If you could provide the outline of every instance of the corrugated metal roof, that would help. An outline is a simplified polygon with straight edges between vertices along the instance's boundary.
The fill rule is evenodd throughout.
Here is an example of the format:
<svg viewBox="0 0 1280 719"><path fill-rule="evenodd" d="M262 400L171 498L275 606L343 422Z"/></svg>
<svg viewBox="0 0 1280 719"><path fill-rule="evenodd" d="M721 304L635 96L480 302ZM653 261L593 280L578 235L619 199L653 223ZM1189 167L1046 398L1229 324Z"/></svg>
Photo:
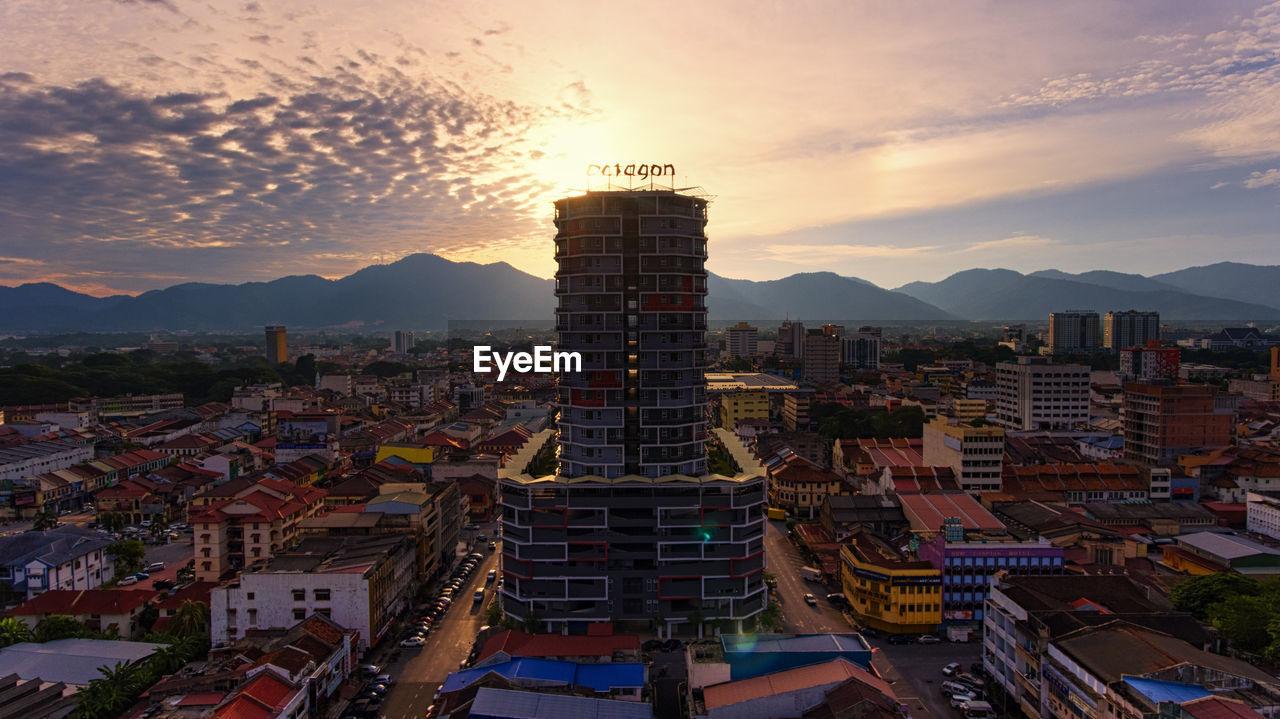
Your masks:
<svg viewBox="0 0 1280 719"><path fill-rule="evenodd" d="M470 716L482 719L652 719L652 712L649 703L546 694L489 688L481 688L477 693L470 710Z"/></svg>

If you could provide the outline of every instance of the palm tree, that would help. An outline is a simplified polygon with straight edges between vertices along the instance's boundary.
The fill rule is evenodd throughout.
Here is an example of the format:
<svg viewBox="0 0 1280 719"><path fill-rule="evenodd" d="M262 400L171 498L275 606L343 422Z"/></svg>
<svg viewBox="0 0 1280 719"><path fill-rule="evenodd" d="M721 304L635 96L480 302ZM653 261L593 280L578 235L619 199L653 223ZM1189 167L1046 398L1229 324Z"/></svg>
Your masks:
<svg viewBox="0 0 1280 719"><path fill-rule="evenodd" d="M25 623L13 617L6 617L0 620L0 647L7 646L18 643L31 641L33 637L32 633Z"/></svg>
<svg viewBox="0 0 1280 719"><path fill-rule="evenodd" d="M92 680L87 688L77 696L77 706L74 715L77 719L94 719L117 716L132 703L137 693L137 671L135 667L119 661L114 667L103 666L98 669L103 678Z"/></svg>
<svg viewBox="0 0 1280 719"><path fill-rule="evenodd" d="M208 605L203 602L192 600L185 600L170 619L169 632L175 636L188 637L206 633L209 623L210 610Z"/></svg>
<svg viewBox="0 0 1280 719"><path fill-rule="evenodd" d="M154 669L157 674L162 676L174 673L186 664L186 660L183 656L182 648L177 645L167 645L157 649L148 660L150 667Z"/></svg>
<svg viewBox="0 0 1280 719"><path fill-rule="evenodd" d="M58 516L52 508L47 508L35 517L33 523L33 529L42 531L52 529L58 526Z"/></svg>

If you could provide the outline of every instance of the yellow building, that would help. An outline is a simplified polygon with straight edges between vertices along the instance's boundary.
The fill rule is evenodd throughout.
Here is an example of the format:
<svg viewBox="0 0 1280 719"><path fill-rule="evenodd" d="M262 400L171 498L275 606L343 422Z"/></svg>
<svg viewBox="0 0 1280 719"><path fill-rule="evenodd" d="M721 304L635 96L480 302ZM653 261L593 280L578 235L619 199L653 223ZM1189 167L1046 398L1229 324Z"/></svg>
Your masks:
<svg viewBox="0 0 1280 719"><path fill-rule="evenodd" d="M719 426L726 429L733 430L737 423L746 419L761 419L768 420L770 403L767 393L763 388L758 390L741 390L724 393L721 397L720 405Z"/></svg>
<svg viewBox="0 0 1280 719"><path fill-rule="evenodd" d="M841 578L843 593L850 607L861 623L879 631L897 634L933 632L941 623L942 583L941 572L926 561L911 560L867 532L858 531L841 549Z"/></svg>
<svg viewBox="0 0 1280 719"><path fill-rule="evenodd" d="M428 464L434 461L435 448L430 446L422 446L404 443L386 443L379 446L374 463L379 463L393 456L414 464Z"/></svg>
<svg viewBox="0 0 1280 719"><path fill-rule="evenodd" d="M824 469L796 454L791 454L784 459L767 467L769 506L791 510L795 516L802 519L814 519L823 505L827 497L852 493L850 488L836 472Z"/></svg>
<svg viewBox="0 0 1280 719"><path fill-rule="evenodd" d="M953 398L951 401L951 415L958 420L967 422L976 419L981 419L985 418L987 409L987 404L985 400L977 399Z"/></svg>

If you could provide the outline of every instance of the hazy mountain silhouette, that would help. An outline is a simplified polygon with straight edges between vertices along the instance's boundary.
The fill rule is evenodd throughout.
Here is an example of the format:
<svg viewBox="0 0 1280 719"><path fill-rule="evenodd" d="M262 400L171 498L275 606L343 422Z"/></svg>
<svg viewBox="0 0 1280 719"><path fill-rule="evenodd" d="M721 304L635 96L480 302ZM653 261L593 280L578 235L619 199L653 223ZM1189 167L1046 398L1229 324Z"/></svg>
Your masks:
<svg viewBox="0 0 1280 719"><path fill-rule="evenodd" d="M1054 276L1026 275L1007 269L975 269L959 272L937 283L913 282L896 289L966 319L1045 320L1049 312L1071 309L1093 309L1101 313L1111 310L1141 309L1159 311L1163 320L1247 320L1280 318L1280 309L1266 305L1193 294L1176 290L1125 289L1073 279L1060 279ZM1117 273L1093 275L1099 282L1115 283ZM1135 282L1140 287L1151 287L1147 282Z"/></svg>
<svg viewBox="0 0 1280 719"><path fill-rule="evenodd" d="M309 274L237 285L186 283L136 296L91 297L47 282L0 289L0 332L147 331L157 330L246 331L277 322L294 328L445 329L453 319L488 326L529 322L550 325L554 318L554 282L521 271L503 262L488 264L453 262L431 254L416 254L387 265L369 266L336 281ZM713 321L800 319L806 321L893 321L961 319L1044 320L1050 311L1069 309L1155 309L1166 319L1247 321L1280 318L1280 292L1280 268L1223 263L1151 277L1104 271L1070 274L1051 269L1025 275L1009 270L966 270L937 283L913 282L891 292L864 280L826 272L802 273L771 281L736 280L709 274L708 314Z"/></svg>

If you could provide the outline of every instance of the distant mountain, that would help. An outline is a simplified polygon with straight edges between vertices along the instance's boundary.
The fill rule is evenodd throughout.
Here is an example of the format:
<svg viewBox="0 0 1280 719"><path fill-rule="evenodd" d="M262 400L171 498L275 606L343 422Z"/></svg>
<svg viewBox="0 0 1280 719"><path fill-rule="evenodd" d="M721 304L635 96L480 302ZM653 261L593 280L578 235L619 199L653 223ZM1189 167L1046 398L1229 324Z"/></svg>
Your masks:
<svg viewBox="0 0 1280 719"><path fill-rule="evenodd" d="M0 290L0 332L149 331L157 330L244 331L279 322L295 328L446 329L450 321L467 321L493 327L508 322L552 323L555 303L553 282L523 272L503 262L484 264L453 262L434 255L415 254L388 265L369 266L336 281L309 274L235 285L187 283L138 295L97 298L43 282ZM736 280L708 274L708 317L716 321L798 319L812 321L878 322L952 319L1043 320L1049 312L1072 308L1158 310L1165 319L1250 321L1280 318L1280 284L1280 268L1224 263L1152 277L1100 271L1072 275L1052 269L1025 275L1009 270L966 270L937 283L914 282L892 291L860 279L827 272L803 273L771 281Z"/></svg>
<svg viewBox="0 0 1280 719"><path fill-rule="evenodd" d="M953 314L968 319L1030 319L1043 320L1050 312L1071 309L1094 309L1102 313L1111 310L1148 309L1160 312L1163 320L1254 320L1280 318L1280 308L1200 295L1174 290L1131 290L1052 276L1025 275L1008 269L976 269L959 272L937 283L915 282L899 287L898 291L936 305ZM1102 273L1099 281L1120 283L1115 276L1120 273ZM1149 283L1137 282L1139 287L1150 287Z"/></svg>
<svg viewBox="0 0 1280 719"><path fill-rule="evenodd" d="M1127 291L1183 291L1179 287L1152 279L1140 275L1101 270L1097 270L1076 274L1072 274L1053 269L1029 273L1028 277L1042 277L1080 282Z"/></svg>
<svg viewBox="0 0 1280 719"><path fill-rule="evenodd" d="M710 274L708 282L708 306L710 320L779 320L789 317L794 319L843 321L847 320L884 321L956 319L933 305L902 293L886 290L861 279L844 277L828 272L797 274L773 281L757 281L729 279Z"/></svg>
<svg viewBox="0 0 1280 719"><path fill-rule="evenodd" d="M1223 262L1212 265L1193 267L1163 274L1153 275L1153 279L1196 294L1280 306L1280 266L1263 266L1229 262Z"/></svg>
<svg viewBox="0 0 1280 719"><path fill-rule="evenodd" d="M46 288L25 285L0 296L0 305L22 307L37 306L41 297L52 297L63 304L53 307L40 306L41 312L0 313L0 331L146 331L168 329L243 331L274 322L300 328L347 327L423 328L446 329L450 320L478 320L500 324L505 321L541 321L550 324L554 319L554 283L520 271L503 262L484 265L453 262L433 255L415 254L388 265L370 266L335 281L313 275L291 276L271 281L229 285L187 283L139 295L101 300L50 285L65 294L56 295Z"/></svg>

